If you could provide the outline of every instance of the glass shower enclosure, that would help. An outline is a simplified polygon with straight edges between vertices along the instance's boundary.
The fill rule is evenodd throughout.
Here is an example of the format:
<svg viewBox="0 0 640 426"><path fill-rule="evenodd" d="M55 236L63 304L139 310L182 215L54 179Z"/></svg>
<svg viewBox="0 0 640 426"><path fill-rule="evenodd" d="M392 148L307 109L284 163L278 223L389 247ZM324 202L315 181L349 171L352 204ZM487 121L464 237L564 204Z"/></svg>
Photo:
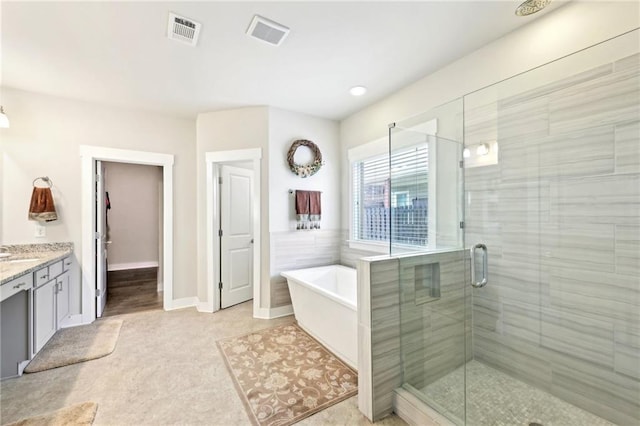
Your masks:
<svg viewBox="0 0 640 426"><path fill-rule="evenodd" d="M454 424L487 425L499 424L640 425L640 49L637 30L468 95L422 116L391 126L389 133L391 238L390 251L399 261L400 328L403 387Z"/></svg>

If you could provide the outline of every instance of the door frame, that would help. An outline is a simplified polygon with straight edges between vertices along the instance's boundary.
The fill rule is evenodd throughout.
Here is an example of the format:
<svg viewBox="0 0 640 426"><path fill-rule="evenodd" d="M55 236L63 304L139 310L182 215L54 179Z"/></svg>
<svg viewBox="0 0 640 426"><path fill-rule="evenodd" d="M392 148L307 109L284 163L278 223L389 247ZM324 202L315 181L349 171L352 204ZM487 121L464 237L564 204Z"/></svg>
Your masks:
<svg viewBox="0 0 640 426"><path fill-rule="evenodd" d="M213 313L220 309L220 294L217 284L220 278L220 253L219 244L216 244L220 228L220 194L218 182L220 175L220 166L224 163L243 161L251 161L253 166L252 195L253 200L252 216L254 240L253 249L253 317L261 317L262 312L260 307L261 293L261 193L261 169L262 149L258 148L248 149L210 152L205 152L206 172L206 212L207 294L206 308L202 309Z"/></svg>
<svg viewBox="0 0 640 426"><path fill-rule="evenodd" d="M92 323L96 318L96 309L95 300L96 288L95 275L96 267L95 263L96 247L94 238L95 226L96 198L94 181L97 160L124 163L157 166L163 167L163 272L162 276L163 288L163 308L167 310L172 309L173 295L173 174L174 155L168 154L119 149L86 145L80 145L81 167L81 213L82 235L81 263L82 273L82 323Z"/></svg>

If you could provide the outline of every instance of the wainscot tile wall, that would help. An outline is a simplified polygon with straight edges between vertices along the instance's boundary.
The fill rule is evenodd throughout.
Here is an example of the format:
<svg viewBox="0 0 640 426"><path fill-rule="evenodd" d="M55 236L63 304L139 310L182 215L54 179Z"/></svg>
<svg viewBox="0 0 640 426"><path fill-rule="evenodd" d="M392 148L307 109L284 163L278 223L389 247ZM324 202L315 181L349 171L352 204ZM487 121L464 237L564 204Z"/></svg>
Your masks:
<svg viewBox="0 0 640 426"><path fill-rule="evenodd" d="M471 354L465 354L465 348L470 346L470 325L470 292L465 291L469 264L465 249L446 252L394 257L385 256L369 257L358 260L358 271L359 405L360 409L371 421L377 421L392 412L394 391L407 382L417 389L460 367ZM435 282L436 292L422 291ZM437 272L430 268L437 264Z"/></svg>
<svg viewBox="0 0 640 426"><path fill-rule="evenodd" d="M402 379L400 345L399 259L380 256L360 259L358 263L358 368L359 380L358 399L360 411L372 421L376 421L392 412L394 390L402 385Z"/></svg>
<svg viewBox="0 0 640 426"><path fill-rule="evenodd" d="M454 250L452 251L400 258L400 305L401 327L401 346L403 365L404 382L419 390L461 366L471 358L471 352L465 349L471 347L471 293L467 288L470 275L468 250ZM460 391L464 393L463 383Z"/></svg>
<svg viewBox="0 0 640 426"><path fill-rule="evenodd" d="M271 248L271 308L290 305L291 301L286 279L280 275L282 271L328 265L340 263L340 253L342 232L338 230L302 230L296 231L274 232L270 234Z"/></svg>
<svg viewBox="0 0 640 426"><path fill-rule="evenodd" d="M640 55L634 55L490 104L465 111L465 144L497 139L501 151L498 165L466 169L466 245L482 242L489 247L489 285L473 293L473 357L611 421L621 424L640 424Z"/></svg>

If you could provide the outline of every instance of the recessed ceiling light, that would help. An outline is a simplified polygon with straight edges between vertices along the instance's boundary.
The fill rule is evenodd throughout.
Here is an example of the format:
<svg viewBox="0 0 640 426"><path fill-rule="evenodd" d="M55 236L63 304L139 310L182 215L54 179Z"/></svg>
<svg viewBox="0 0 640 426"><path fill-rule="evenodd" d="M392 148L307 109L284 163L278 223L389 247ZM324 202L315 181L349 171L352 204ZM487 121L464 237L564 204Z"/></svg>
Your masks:
<svg viewBox="0 0 640 426"><path fill-rule="evenodd" d="M367 88L363 86L355 86L350 89L350 91L351 95L356 96L360 96L364 95L367 91Z"/></svg>
<svg viewBox="0 0 640 426"><path fill-rule="evenodd" d="M545 8L552 0L526 0L516 9L515 14L519 16L526 16L537 12Z"/></svg>

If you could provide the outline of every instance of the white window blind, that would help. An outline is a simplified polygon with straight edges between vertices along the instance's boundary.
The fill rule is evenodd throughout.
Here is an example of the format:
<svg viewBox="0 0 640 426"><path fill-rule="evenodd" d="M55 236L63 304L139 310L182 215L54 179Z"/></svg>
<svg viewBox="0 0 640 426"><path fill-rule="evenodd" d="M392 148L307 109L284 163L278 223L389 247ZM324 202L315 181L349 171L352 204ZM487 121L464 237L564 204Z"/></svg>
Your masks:
<svg viewBox="0 0 640 426"><path fill-rule="evenodd" d="M424 246L428 245L428 143L422 143L410 147L406 147L391 154L391 159L388 154L353 162L352 167L353 212L352 223L352 239L365 242L388 242L391 236L393 244Z"/></svg>

